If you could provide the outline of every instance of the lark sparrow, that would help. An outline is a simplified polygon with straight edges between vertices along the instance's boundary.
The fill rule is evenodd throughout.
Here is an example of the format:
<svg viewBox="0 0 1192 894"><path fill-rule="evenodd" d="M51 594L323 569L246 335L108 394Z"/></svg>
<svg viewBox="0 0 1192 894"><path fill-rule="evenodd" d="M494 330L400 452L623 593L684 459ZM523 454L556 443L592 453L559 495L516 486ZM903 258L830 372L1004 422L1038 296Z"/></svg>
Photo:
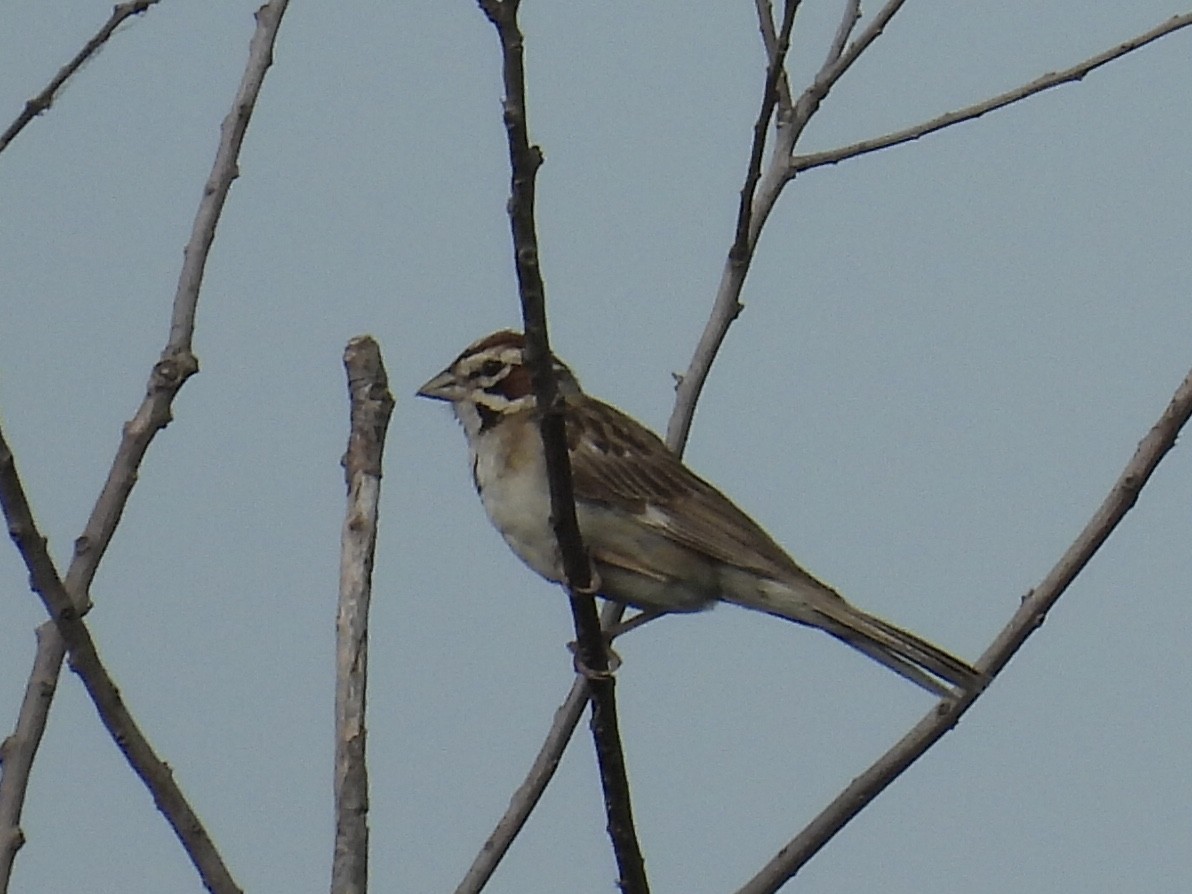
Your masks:
<svg viewBox="0 0 1192 894"><path fill-rule="evenodd" d="M565 406L565 422L579 525L604 597L649 612L701 611L720 599L821 629L936 694L955 695L944 683L970 690L980 678L970 665L909 632L851 606L839 593L804 570L753 521L714 487L689 470L656 435L620 411L583 393L567 365L551 358ZM563 580L560 556L550 520L549 492L529 367L524 364L522 334L505 330L484 337L466 348L447 368L420 387L418 395L451 402L469 443L473 481L490 519L512 549L531 569L552 582Z"/></svg>

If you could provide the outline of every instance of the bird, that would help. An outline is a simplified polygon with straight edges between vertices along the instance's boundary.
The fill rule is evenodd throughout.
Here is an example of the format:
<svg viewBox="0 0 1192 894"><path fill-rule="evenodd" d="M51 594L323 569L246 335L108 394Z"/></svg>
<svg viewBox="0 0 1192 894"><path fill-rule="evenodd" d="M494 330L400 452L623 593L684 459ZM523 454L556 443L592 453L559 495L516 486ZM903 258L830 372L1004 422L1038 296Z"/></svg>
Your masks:
<svg viewBox="0 0 1192 894"><path fill-rule="evenodd" d="M701 611L721 600L822 630L934 694L946 698L976 689L982 677L971 665L910 632L853 606L838 592L799 565L761 527L715 487L689 469L656 434L620 410L585 393L568 366L552 354L551 361L561 399L579 529L595 573L594 586L603 598L639 609L649 615ZM515 554L536 573L551 582L566 583L560 553L552 523L545 457L524 336L513 330L500 330L475 341L417 391L418 396L450 403L467 439L473 481L489 519Z"/></svg>

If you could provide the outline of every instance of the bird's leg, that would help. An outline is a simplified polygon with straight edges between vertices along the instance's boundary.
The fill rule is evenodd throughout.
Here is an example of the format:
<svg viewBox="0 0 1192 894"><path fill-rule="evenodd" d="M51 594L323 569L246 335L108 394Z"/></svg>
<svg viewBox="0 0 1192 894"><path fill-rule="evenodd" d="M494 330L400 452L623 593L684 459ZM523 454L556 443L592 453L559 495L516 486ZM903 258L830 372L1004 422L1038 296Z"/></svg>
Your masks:
<svg viewBox="0 0 1192 894"><path fill-rule="evenodd" d="M603 629L602 632L609 644L617 637L636 629L666 614L664 610L651 609L649 610L642 610L632 617L621 621L609 627Z"/></svg>

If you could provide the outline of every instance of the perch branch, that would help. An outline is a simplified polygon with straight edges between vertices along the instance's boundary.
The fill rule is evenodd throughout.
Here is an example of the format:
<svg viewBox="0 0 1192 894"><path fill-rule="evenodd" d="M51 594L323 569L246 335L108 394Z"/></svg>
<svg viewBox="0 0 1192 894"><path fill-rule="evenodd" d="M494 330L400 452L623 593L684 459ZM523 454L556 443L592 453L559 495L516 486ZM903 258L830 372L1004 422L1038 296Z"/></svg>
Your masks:
<svg viewBox="0 0 1192 894"><path fill-rule="evenodd" d="M627 894L645 894L649 890L642 853L634 827L627 773L618 727L614 681L592 591L593 579L577 522L562 403L552 365L534 214L535 178L543 157L539 148L530 144L525 100L524 39L517 20L518 0L479 0L482 9L496 29L502 50L504 89L504 120L508 139L511 171L511 195L508 207L523 314L527 357L537 400L550 492L552 524L559 546L576 631L578 659L591 677L588 683L592 715L591 727L604 795L608 830L618 867L620 889Z"/></svg>

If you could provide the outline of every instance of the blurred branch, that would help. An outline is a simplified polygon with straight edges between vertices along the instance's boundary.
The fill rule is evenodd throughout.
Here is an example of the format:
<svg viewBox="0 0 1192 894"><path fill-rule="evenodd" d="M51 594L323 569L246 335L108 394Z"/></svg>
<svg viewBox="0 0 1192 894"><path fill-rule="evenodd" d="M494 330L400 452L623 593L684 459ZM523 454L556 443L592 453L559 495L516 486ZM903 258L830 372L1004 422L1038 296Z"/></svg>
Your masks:
<svg viewBox="0 0 1192 894"><path fill-rule="evenodd" d="M348 492L347 508L341 536L340 592L336 628L336 730L334 784L336 825L331 894L364 894L367 890L368 846L368 781L366 757L366 711L369 608L375 552L384 441L394 404L378 343L368 336L351 339L344 354L350 400L350 435L343 461Z"/></svg>
<svg viewBox="0 0 1192 894"><path fill-rule="evenodd" d="M619 871L619 885L625 894L644 894L649 891L643 859L634 826L628 782L616 711L615 684L595 605L591 570L577 522L562 403L552 366L547 327L544 288L540 271L534 212L535 178L543 157L539 148L529 142L525 97L524 40L517 20L518 0L479 0L481 8L497 30L502 50L504 89L504 118L510 154L511 194L508 207L525 330L526 360L531 369L536 396L550 492L552 525L559 545L576 632L578 660L587 675L592 714L591 727L604 795L608 830Z"/></svg>
<svg viewBox="0 0 1192 894"><path fill-rule="evenodd" d="M816 167L835 164L847 159L918 139L926 135L956 124L974 119L1060 85L1081 80L1092 71L1134 51L1166 35L1192 24L1192 12L1170 19L1150 30L1065 70L1048 73L1027 84L986 100L895 132L824 152L794 156L789 163L790 176Z"/></svg>
<svg viewBox="0 0 1192 894"><path fill-rule="evenodd" d="M1140 493L1165 455L1173 448L1180 432L1192 416L1192 370L1177 389L1167 408L1139 445L1135 453L1090 521L1040 584L1025 597L1013 617L975 665L988 680L997 675L1029 637L1045 621L1046 615L1137 501ZM982 693L980 689L955 700L942 701L885 754L847 786L812 822L780 851L761 872L740 889L737 894L772 894L795 875L827 842L948 731L952 729Z"/></svg>
<svg viewBox="0 0 1192 894"><path fill-rule="evenodd" d="M172 419L171 403L188 378L198 371L198 362L191 351L196 309L203 272L226 196L237 173L237 158L266 72L272 61L272 49L289 0L272 0L258 10L246 68L231 109L221 127L221 137L213 167L203 191L189 241L184 250L184 261L175 295L169 341L151 372L146 394L134 417L125 424L121 441L106 480L82 534L75 541L73 558L63 585L79 617L90 608L89 587L118 524L135 483L139 467L152 440ZM67 643L56 625L51 622L38 630L38 652L28 688L39 685L41 697L24 699L16 728L21 732L21 760L3 763L0 794L18 799L0 810L0 816L19 820L28 774L41 739ZM8 779L10 772L27 778Z"/></svg>
<svg viewBox="0 0 1192 894"><path fill-rule="evenodd" d="M107 21L73 58L62 68L42 91L26 102L21 112L0 137L0 153L4 150L26 125L37 116L51 107L59 91L68 79L76 73L107 41L119 26L128 18L143 13L161 0L136 0L116 5Z"/></svg>
<svg viewBox="0 0 1192 894"><path fill-rule="evenodd" d="M29 571L31 588L39 595L71 654L72 668L81 679L105 726L133 769L153 795L156 804L171 825L209 890L218 894L241 894L233 880L200 821L173 778L170 768L158 758L124 704L117 688L101 662L94 643L79 610L68 594L47 551L45 538L38 531L6 440L0 430L0 503L10 535Z"/></svg>

